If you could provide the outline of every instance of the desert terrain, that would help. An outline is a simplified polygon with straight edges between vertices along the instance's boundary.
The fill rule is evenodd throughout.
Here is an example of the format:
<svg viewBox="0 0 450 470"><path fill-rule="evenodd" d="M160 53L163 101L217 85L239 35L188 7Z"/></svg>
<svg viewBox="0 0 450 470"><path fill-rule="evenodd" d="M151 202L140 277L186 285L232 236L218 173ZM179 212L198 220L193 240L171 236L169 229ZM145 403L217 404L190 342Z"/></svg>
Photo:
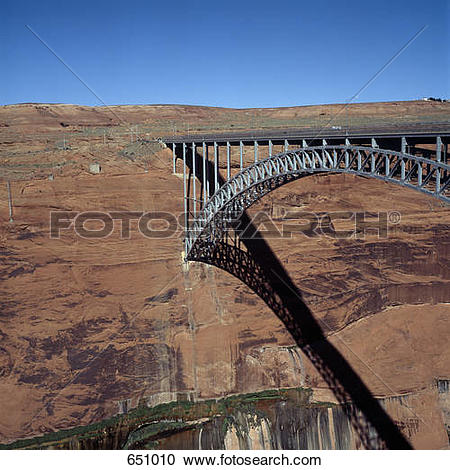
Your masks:
<svg viewBox="0 0 450 470"><path fill-rule="evenodd" d="M0 442L4 443L104 420L143 404L150 407L161 403L223 399L238 394L303 387L311 390L311 401L336 402L320 375L297 347L279 319L248 287L224 271L199 263L183 263L181 227L171 238L145 238L132 220L130 238L122 238L119 224L106 239L79 238L72 228L61 230L60 238L50 238L51 211L165 211L177 216L183 212L182 178L172 171L172 152L153 139L164 135L298 126L319 128L338 112L340 105L244 110L171 105L95 107L32 103L0 107ZM417 192L378 181L347 175L316 175L284 185L261 200L248 211L251 216L263 210L274 217L287 210L327 213L335 211L400 212L401 222L390 225L387 238L369 232L364 239L337 239L293 234L290 239L267 238L268 243L302 293L305 301L324 329L329 341L341 352L377 399L390 401L385 409L406 433L415 448L444 448L448 446L448 397L437 384L450 381L450 306L450 210L444 203ZM411 102L356 104L337 115L334 123L341 126L449 122L449 103ZM10 185L13 213L10 221L7 181ZM98 164L102 170L95 174L90 165ZM229 448L240 446L229 436Z"/></svg>

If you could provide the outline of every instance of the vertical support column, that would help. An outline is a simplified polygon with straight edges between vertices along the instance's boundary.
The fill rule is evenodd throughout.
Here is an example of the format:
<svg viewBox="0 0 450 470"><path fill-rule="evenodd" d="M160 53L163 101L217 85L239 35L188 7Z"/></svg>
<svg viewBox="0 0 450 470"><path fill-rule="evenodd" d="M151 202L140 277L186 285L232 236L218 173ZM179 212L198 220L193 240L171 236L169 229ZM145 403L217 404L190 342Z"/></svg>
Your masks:
<svg viewBox="0 0 450 470"><path fill-rule="evenodd" d="M303 139L302 142L302 147L304 148L308 147L306 140Z"/></svg>
<svg viewBox="0 0 450 470"><path fill-rule="evenodd" d="M174 143L172 144L173 156L173 172L175 175L176 171L176 144Z"/></svg>
<svg viewBox="0 0 450 470"><path fill-rule="evenodd" d="M322 139L322 146L326 146L327 145L327 141L324 139Z"/></svg>
<svg viewBox="0 0 450 470"><path fill-rule="evenodd" d="M219 155L218 150L218 146L216 141L214 141L214 194L218 189L218 159Z"/></svg>
<svg viewBox="0 0 450 470"><path fill-rule="evenodd" d="M442 156L442 160L445 164L449 163L448 156L448 143L444 141L443 146ZM443 170L443 175L444 179L447 179L448 173L448 171L447 170Z"/></svg>
<svg viewBox="0 0 450 470"><path fill-rule="evenodd" d="M202 147L202 157L203 181L203 203L202 207L204 207L206 203L208 198L207 193L208 195L207 188L207 179L208 181L206 170L207 167L206 162L206 144L207 143L203 142Z"/></svg>
<svg viewBox="0 0 450 470"><path fill-rule="evenodd" d="M269 157L273 156L272 155L272 151L273 147L272 142L273 141L269 140Z"/></svg>
<svg viewBox="0 0 450 470"><path fill-rule="evenodd" d="M440 175L441 170L438 166L435 171L436 172L435 183L435 193L438 194L439 194L440 190L440 179L441 173Z"/></svg>
<svg viewBox="0 0 450 470"><path fill-rule="evenodd" d="M402 153L406 153L407 142L405 137L402 137L401 140L401 151Z"/></svg>
<svg viewBox="0 0 450 470"><path fill-rule="evenodd" d="M386 153L385 158L385 173L386 177L388 177L390 172L390 162L389 157Z"/></svg>
<svg viewBox="0 0 450 470"><path fill-rule="evenodd" d="M230 143L231 142L227 141L227 180L229 180L231 175L230 176L231 170L230 153Z"/></svg>
<svg viewBox="0 0 450 470"><path fill-rule="evenodd" d="M184 202L184 214L185 234L184 245L185 251L185 255L187 254L187 250L188 228L188 197L187 193L186 172L186 145L187 144L183 143L183 180Z"/></svg>
<svg viewBox="0 0 450 470"><path fill-rule="evenodd" d="M379 148L378 144L377 143L375 138L371 138L371 146L374 148Z"/></svg>
<svg viewBox="0 0 450 470"><path fill-rule="evenodd" d="M243 143L241 140L239 144L240 148L240 169L242 172L243 166Z"/></svg>
<svg viewBox="0 0 450 470"><path fill-rule="evenodd" d="M402 157L401 164L401 180L404 181L405 179L405 162Z"/></svg>
<svg viewBox="0 0 450 470"><path fill-rule="evenodd" d="M436 161L440 162L441 161L442 151L442 140L440 136L439 135L436 139Z"/></svg>
<svg viewBox="0 0 450 470"><path fill-rule="evenodd" d="M436 141L436 158L437 162L441 162L442 160L442 138L439 136L437 136ZM441 176L440 172L440 168L436 168L435 173L436 171L435 184L435 193L439 195L440 189L440 180ZM444 156L444 163L446 163L446 159Z"/></svg>
<svg viewBox="0 0 450 470"><path fill-rule="evenodd" d="M422 185L422 166L419 162L417 163L418 167L418 184L420 188Z"/></svg>
<svg viewBox="0 0 450 470"><path fill-rule="evenodd" d="M258 160L258 143L255 139L254 144L254 158L255 164Z"/></svg>
<svg viewBox="0 0 450 470"><path fill-rule="evenodd" d="M13 221L13 208L12 201L11 190L10 181L7 181L8 202L9 212L9 222L12 223Z"/></svg>
<svg viewBox="0 0 450 470"><path fill-rule="evenodd" d="M192 142L192 163L193 183L193 211L194 219L196 216L196 206L197 202L196 183L196 157L195 142Z"/></svg>
<svg viewBox="0 0 450 470"><path fill-rule="evenodd" d="M206 170L206 175L207 179L206 181L207 199L209 200L211 192L210 187L210 176L211 166L209 163L209 147L210 146L206 145L206 165L207 163Z"/></svg>
<svg viewBox="0 0 450 470"><path fill-rule="evenodd" d="M349 139L347 137L345 140L345 144L346 146L350 146L351 144Z"/></svg>
<svg viewBox="0 0 450 470"><path fill-rule="evenodd" d="M288 140L285 140L284 143L284 152L288 152L289 148L289 144Z"/></svg>

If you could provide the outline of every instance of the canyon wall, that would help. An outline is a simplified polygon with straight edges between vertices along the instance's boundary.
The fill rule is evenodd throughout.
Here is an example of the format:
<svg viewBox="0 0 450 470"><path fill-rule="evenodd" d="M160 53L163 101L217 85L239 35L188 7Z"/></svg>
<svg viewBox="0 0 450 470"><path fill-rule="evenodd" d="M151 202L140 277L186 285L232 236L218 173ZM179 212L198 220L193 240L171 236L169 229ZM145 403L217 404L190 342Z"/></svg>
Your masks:
<svg viewBox="0 0 450 470"><path fill-rule="evenodd" d="M258 393L235 395L216 400L178 401L152 407L142 404L137 408L102 421L4 445L0 444L0 449L95 449L222 450L363 450L365 446L361 439L361 434L356 432L348 417L349 413L358 412L351 403L341 405L315 400L313 389L303 388L268 390ZM409 439L417 442L430 437L430 428L411 409L419 402L429 402L431 396L435 402L440 389L437 384L431 390L379 399L381 406L396 418L395 423ZM365 433L370 448L380 448L376 430L367 425ZM442 426L442 422L437 415L433 420L433 432L439 439L439 430Z"/></svg>
<svg viewBox="0 0 450 470"><path fill-rule="evenodd" d="M77 150L63 156L78 163L60 167L48 178L24 177L11 182L15 220L9 222L6 182L0 184L0 441L4 443L70 427L94 423L143 404L151 407L160 403L219 399L235 394L293 387L310 387L319 401L335 402L322 378L290 337L283 324L249 288L224 271L199 263L183 263L181 231L169 238L145 238L133 220L129 239L122 238L120 223L106 239L79 238L72 228L62 229L60 238L50 238L49 225L51 211L164 211L180 216L183 204L181 175L172 174L171 153L167 148L142 158L129 159L113 147L88 152L88 142L80 142ZM409 413L403 430L416 448L441 448L447 446L448 407L444 392L436 394L435 381L449 379L449 210L441 203L417 192L373 180L346 175L319 175L292 182L265 197L248 212L253 216L263 211L272 216L275 226L281 229L280 215L292 210L324 214L340 210L366 212L368 220L376 220L378 212L400 212L400 223L390 224L387 238L369 230L363 238L338 239L294 233L290 239L271 238L267 232L267 242L303 294L303 298L323 328L329 341L338 349L397 422L398 396L405 396ZM220 426L207 422L188 438L206 448L219 441L227 448L245 448L251 435L263 446L301 445L321 446L350 447L353 433L342 430L332 439L330 432L330 408L336 425L340 419L333 407L314 411L294 411L302 423L322 423L320 430L301 435L293 431L283 438L275 428L284 417L280 402L276 414L241 441L236 430L225 436L213 437ZM89 162L100 161L101 174L88 174ZM245 427L252 416L239 415L240 425ZM167 447L181 445L181 440L167 440ZM350 221L335 222L343 229L351 227Z"/></svg>

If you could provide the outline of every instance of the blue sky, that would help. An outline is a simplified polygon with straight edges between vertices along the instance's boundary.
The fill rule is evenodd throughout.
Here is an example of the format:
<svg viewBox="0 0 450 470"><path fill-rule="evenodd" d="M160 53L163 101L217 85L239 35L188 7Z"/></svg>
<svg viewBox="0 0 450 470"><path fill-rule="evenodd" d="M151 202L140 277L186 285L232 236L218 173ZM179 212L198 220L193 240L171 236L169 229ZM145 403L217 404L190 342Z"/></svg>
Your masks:
<svg viewBox="0 0 450 470"><path fill-rule="evenodd" d="M161 1L36 1L2 0L0 7L0 62L2 66L0 77L0 104L24 102L54 102L101 105L100 101L61 64L27 28L27 24L87 83L106 104L141 104L172 103L235 107L267 107L344 102L351 97L425 24L429 27L355 100L360 102L416 99L425 96L449 97L449 35L450 23L449 2L444 0L310 1L293 0Z"/></svg>

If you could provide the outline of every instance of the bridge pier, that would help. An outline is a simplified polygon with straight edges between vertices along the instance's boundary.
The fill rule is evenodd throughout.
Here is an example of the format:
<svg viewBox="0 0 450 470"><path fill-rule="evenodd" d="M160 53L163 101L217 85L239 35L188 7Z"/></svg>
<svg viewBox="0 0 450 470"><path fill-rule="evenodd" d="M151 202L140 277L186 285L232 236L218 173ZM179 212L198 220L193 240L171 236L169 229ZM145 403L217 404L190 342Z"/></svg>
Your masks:
<svg viewBox="0 0 450 470"><path fill-rule="evenodd" d="M188 251L188 247L187 245L188 239L187 235L188 231L188 196L187 192L186 171L186 145L187 144L183 143L183 179L184 201L184 215L185 231L186 235L184 240L185 246L185 253L189 252Z"/></svg>
<svg viewBox="0 0 450 470"><path fill-rule="evenodd" d="M242 172L243 166L243 142L241 141L239 141L240 153L240 169Z"/></svg>
<svg viewBox="0 0 450 470"><path fill-rule="evenodd" d="M196 206L197 202L196 181L196 155L195 142L193 142L192 145L192 165L193 185L193 211L194 219L196 216Z"/></svg>
<svg viewBox="0 0 450 470"><path fill-rule="evenodd" d="M436 139L436 159L439 163L441 161L442 145L442 139L439 135Z"/></svg>
<svg viewBox="0 0 450 470"><path fill-rule="evenodd" d="M206 144L207 143L203 142L202 147L202 152L203 180L203 194L202 209L204 206L208 198L209 190L209 186L207 174L207 166L206 161L207 157L206 148Z"/></svg>
<svg viewBox="0 0 450 470"><path fill-rule="evenodd" d="M227 141L227 179L230 179L231 175L231 170L230 153L230 143L231 142Z"/></svg>
<svg viewBox="0 0 450 470"><path fill-rule="evenodd" d="M172 144L173 160L173 174L177 173L176 172L176 144L174 143Z"/></svg>
<svg viewBox="0 0 450 470"><path fill-rule="evenodd" d="M408 153L406 152L407 148L407 141L405 137L402 137L401 140L401 152L404 153Z"/></svg>
<svg viewBox="0 0 450 470"><path fill-rule="evenodd" d="M442 145L442 139L439 135L436 139L436 160L441 163ZM440 189L440 177L441 177L439 168L436 171L436 186L435 190L436 194L438 194Z"/></svg>
<svg viewBox="0 0 450 470"><path fill-rule="evenodd" d="M218 145L216 141L214 141L214 194L218 189L218 175L219 161L218 163L219 156Z"/></svg>

